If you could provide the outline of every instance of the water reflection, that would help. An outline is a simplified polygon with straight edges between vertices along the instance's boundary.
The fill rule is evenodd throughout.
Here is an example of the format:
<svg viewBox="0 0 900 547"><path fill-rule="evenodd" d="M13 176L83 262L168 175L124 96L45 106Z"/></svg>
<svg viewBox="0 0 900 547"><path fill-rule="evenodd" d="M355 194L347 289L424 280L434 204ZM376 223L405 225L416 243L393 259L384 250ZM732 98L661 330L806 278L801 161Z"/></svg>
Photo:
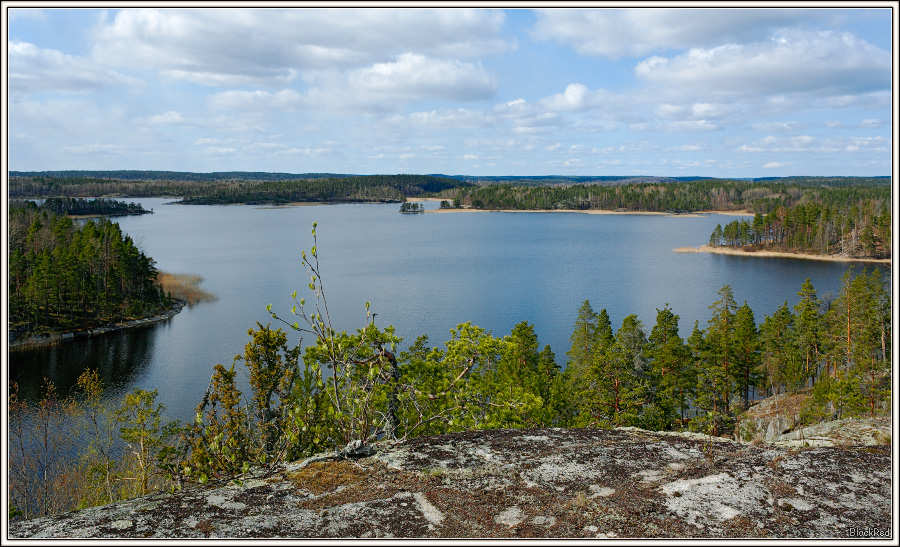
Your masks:
<svg viewBox="0 0 900 547"><path fill-rule="evenodd" d="M79 376L87 369L97 370L105 386L107 397L116 396L126 390L147 367L152 358L157 325L147 325L136 328L58 344L13 351L9 352L9 379L19 385L19 396L31 400L39 399L42 395L45 379L49 379L56 387L58 395L68 394L76 384Z"/></svg>

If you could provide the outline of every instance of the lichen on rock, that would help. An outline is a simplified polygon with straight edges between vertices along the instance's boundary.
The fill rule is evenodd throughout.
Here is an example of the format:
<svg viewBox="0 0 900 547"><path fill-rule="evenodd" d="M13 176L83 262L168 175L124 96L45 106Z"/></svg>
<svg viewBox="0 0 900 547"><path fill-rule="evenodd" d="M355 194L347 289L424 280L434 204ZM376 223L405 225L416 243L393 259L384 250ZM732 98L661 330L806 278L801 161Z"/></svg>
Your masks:
<svg viewBox="0 0 900 547"><path fill-rule="evenodd" d="M265 479L250 477L240 485L186 489L50 517L10 522L8 538L485 538L750 538L755 537L847 539L851 528L890 530L892 509L891 454L889 445L797 449L627 428L614 430L549 428L465 432L380 445L373 456L289 464Z"/></svg>

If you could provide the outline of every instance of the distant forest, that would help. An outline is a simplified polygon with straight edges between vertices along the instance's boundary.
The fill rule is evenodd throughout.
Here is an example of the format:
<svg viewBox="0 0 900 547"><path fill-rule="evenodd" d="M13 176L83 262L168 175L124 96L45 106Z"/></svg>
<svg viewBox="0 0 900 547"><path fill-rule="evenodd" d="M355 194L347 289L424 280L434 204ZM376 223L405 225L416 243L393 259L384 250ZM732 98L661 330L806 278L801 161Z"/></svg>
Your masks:
<svg viewBox="0 0 900 547"><path fill-rule="evenodd" d="M625 210L643 212L683 211L681 212L744 210L766 214L780 207L815 201L832 206L846 205L856 200L874 200L890 202L891 196L890 179L885 183L872 183L875 179L855 177L851 180L823 179L817 183L811 183L811 178L793 178L788 182L777 180L760 182L728 179L704 179L674 183L650 182L634 182L613 185L577 184L546 186L532 186L505 184L452 188L442 192L441 197L453 198L454 206L484 209L525 210L545 209L584 210Z"/></svg>
<svg viewBox="0 0 900 547"><path fill-rule="evenodd" d="M64 171L50 174L10 172L9 197L30 198L57 196L82 197L118 196L141 197L164 196L180 197L185 204L282 203L307 201L312 202L403 202L405 198L440 192L449 188L469 186L467 182L431 175L375 175L365 176L295 175L276 173L219 173L203 174L168 172L77 172L69 177ZM138 173L148 173L142 178ZM122 173L130 176L119 177Z"/></svg>

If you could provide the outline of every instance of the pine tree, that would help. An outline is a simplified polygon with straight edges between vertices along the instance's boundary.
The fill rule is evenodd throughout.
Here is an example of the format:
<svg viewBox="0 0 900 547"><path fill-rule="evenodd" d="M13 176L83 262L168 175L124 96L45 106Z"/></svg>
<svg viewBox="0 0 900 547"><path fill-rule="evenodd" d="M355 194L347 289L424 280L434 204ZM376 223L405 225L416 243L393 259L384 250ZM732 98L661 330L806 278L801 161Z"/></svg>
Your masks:
<svg viewBox="0 0 900 547"><path fill-rule="evenodd" d="M794 327L794 317L786 301L773 315L766 318L760 328L760 338L762 350L761 366L764 372L767 385L771 391L771 395L779 395L784 389L795 390L803 384L803 370L801 366Z"/></svg>
<svg viewBox="0 0 900 547"><path fill-rule="evenodd" d="M797 294L802 298L794 307L796 338L804 370L804 375L810 386L814 386L818 375L819 357L821 346L821 321L820 304L815 290L808 277Z"/></svg>
<svg viewBox="0 0 900 547"><path fill-rule="evenodd" d="M756 383L756 372L759 362L758 332L753 312L746 302L737 310L734 316L733 346L734 350L734 357L733 376L736 388L741 397L741 407L744 411L749 407L750 390Z"/></svg>
<svg viewBox="0 0 900 547"><path fill-rule="evenodd" d="M662 310L657 310L656 323L651 331L646 348L646 355L650 363L649 383L655 405L660 411L661 423L655 424L658 429L669 429L676 420L683 422L688 401L689 386L685 380L691 377L688 370L691 364L690 350L679 335L678 328L679 316L674 314L667 304Z"/></svg>
<svg viewBox="0 0 900 547"><path fill-rule="evenodd" d="M573 331L570 337L571 348L567 353L568 360L566 369L573 378L582 376L589 366L597 335L598 316L592 308L589 301L585 300L579 308Z"/></svg>
<svg viewBox="0 0 900 547"><path fill-rule="evenodd" d="M640 415L640 409L647 400L647 389L645 378L647 363L644 353L646 338L641 323L634 314L625 317L621 328L617 331L614 342L608 347L598 346L595 350L592 366L589 374L591 389L591 404L594 423L603 427L614 427L624 425L637 425Z"/></svg>

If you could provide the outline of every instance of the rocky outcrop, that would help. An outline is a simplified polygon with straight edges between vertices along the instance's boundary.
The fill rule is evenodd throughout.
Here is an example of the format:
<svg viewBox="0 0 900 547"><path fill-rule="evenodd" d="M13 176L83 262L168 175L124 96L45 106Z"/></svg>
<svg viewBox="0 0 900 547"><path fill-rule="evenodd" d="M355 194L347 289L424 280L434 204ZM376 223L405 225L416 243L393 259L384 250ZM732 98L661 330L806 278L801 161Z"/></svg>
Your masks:
<svg viewBox="0 0 900 547"><path fill-rule="evenodd" d="M748 441L753 440L759 440L769 442L774 440L783 434L792 431L800 422L801 411L809 397L805 392L795 394L784 394L770 397L756 403L738 417L738 421L735 428L738 438Z"/></svg>
<svg viewBox="0 0 900 547"><path fill-rule="evenodd" d="M756 443L747 444L695 434L660 433L628 428L613 430L575 429L530 429L468 432L379 445L374 456L288 464L269 476L246 477L243 483L209 488L193 488L55 516L9 523L9 538L604 538L850 538L891 532L893 504L890 446L789 449Z"/></svg>
<svg viewBox="0 0 900 547"><path fill-rule="evenodd" d="M801 413L809 398L808 392L779 395L762 400L738 416L735 431L736 440L751 441L760 441L783 447L852 446L868 446L890 444L891 434L891 421L889 417L875 417L851 418L812 424L802 424Z"/></svg>

